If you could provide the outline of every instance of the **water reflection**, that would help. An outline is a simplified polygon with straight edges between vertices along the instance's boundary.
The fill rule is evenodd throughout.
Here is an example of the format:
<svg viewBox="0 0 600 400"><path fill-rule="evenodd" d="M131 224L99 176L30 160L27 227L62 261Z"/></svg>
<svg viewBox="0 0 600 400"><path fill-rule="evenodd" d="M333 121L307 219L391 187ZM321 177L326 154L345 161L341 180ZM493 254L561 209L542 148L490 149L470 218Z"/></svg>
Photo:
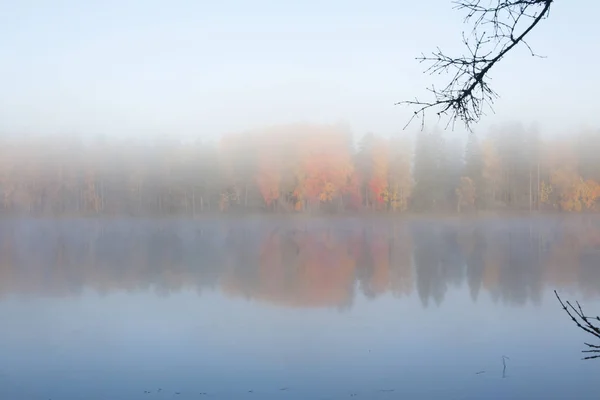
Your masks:
<svg viewBox="0 0 600 400"><path fill-rule="evenodd" d="M581 331L571 324L551 290L581 301L586 311L600 310L599 282L600 217L509 220L447 221L354 219L320 220L165 221L15 220L0 223L0 399L123 400L154 398L196 399L205 396L221 399L380 399L403 398L476 399L595 398L596 364L579 362Z"/></svg>
<svg viewBox="0 0 600 400"><path fill-rule="evenodd" d="M482 291L488 293L495 301L514 305L539 304L544 288L560 289L576 288L583 300L600 292L600 220L590 218L556 218L530 221L426 222L338 221L331 224L313 221L300 224L250 221L225 223L214 220L192 222L62 221L13 221L0 224L0 295L55 296L76 296L89 289L105 294L110 292L152 290L164 296L186 289L195 289L198 293L216 287L229 295L253 299L289 307L336 307L342 309L351 307L357 291L369 298L376 298L386 293L401 297L416 291L423 307L442 304L449 288L467 284L472 301L476 302Z"/></svg>

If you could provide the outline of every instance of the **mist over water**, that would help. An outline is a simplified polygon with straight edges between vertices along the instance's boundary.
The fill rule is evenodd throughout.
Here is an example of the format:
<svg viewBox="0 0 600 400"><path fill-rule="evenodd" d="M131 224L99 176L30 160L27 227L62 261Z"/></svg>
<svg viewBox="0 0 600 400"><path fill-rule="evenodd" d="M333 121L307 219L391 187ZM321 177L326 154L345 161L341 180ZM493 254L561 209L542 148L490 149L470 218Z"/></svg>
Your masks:
<svg viewBox="0 0 600 400"><path fill-rule="evenodd" d="M594 398L593 386L598 369L594 361L581 361L583 341L592 341L570 321L553 295L554 288L566 299L579 301L594 316L600 309L600 218L585 216L536 218L438 219L330 218L310 219L256 218L231 219L207 218L194 221L122 219L106 220L6 220L0 223L0 343L0 397L15 399L72 399L217 398L228 399L457 398Z"/></svg>
<svg viewBox="0 0 600 400"><path fill-rule="evenodd" d="M463 7L450 0L357 2L333 0L227 2L110 0L99 2L4 1L0 6L0 349L0 400L285 399L597 399L600 359L584 361L586 343L600 344L572 322L554 292L594 316L600 313L600 141L596 72L600 2L504 1L484 19L477 19L485 2L467 0ZM426 101L444 99L419 121L419 108L401 105L404 100ZM469 104L475 105L474 132L441 111L458 112L469 123ZM441 53L445 74L414 59ZM543 3L548 19L528 14Z"/></svg>

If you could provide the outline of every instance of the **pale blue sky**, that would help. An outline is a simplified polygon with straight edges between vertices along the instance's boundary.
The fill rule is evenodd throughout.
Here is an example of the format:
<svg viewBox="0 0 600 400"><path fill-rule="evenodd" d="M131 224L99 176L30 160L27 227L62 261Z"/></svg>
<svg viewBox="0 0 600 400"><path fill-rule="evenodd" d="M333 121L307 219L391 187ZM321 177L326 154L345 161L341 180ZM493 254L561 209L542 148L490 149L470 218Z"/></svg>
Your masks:
<svg viewBox="0 0 600 400"><path fill-rule="evenodd" d="M52 1L0 1L0 132L68 132L122 134L163 133L215 137L225 132L249 129L271 124L302 121L317 122L348 122L356 135L371 131L387 134L400 131L411 112L392 104L397 101L424 94L424 87L432 82L414 57L439 45L448 50L459 47L463 14L453 10L450 0L405 1L379 0L231 1L154 0ZM501 94L495 114L484 119L481 128L500 121L540 122L545 130L557 131L569 126L600 126L598 114L600 82L596 74L600 61L596 50L600 41L596 17L600 11L600 3L589 0L563 0L555 3L551 16L531 35L530 44L548 59L533 59L524 48L513 53L492 71L495 89Z"/></svg>

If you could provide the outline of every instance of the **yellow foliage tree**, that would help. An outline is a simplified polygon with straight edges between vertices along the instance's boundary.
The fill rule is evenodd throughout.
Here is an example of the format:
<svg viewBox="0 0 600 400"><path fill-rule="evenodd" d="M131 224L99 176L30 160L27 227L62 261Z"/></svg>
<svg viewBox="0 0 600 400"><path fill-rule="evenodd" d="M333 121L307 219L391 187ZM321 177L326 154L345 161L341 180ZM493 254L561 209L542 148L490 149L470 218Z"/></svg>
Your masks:
<svg viewBox="0 0 600 400"><path fill-rule="evenodd" d="M489 197L494 200L502 184L502 164L501 159L498 153L497 146L491 138L488 138L483 141L481 146L482 152L483 170L482 174L487 187L487 192Z"/></svg>
<svg viewBox="0 0 600 400"><path fill-rule="evenodd" d="M388 180L388 187L385 194L388 202L392 211L405 211L408 207L408 202L413 184L411 173L411 161L408 143L399 138L393 138L389 140L390 156Z"/></svg>
<svg viewBox="0 0 600 400"><path fill-rule="evenodd" d="M588 210L594 210L597 201L600 196L600 185L595 181L590 179L586 180L581 179L579 187L579 194L582 202Z"/></svg>

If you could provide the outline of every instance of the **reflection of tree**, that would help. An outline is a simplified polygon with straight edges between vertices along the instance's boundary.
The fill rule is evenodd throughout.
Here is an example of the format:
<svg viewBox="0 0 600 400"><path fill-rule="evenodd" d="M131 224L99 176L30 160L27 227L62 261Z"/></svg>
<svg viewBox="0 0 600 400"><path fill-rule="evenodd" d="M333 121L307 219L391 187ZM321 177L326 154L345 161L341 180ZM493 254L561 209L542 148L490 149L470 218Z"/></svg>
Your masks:
<svg viewBox="0 0 600 400"><path fill-rule="evenodd" d="M581 284L581 289L584 295L592 295L598 292L598 282L600 282L600 268L597 267L600 265L600 227L597 221L590 221L589 219L583 221L584 230L580 229L579 241L581 239L582 246L576 264L579 268L578 269L579 274L578 279Z"/></svg>
<svg viewBox="0 0 600 400"><path fill-rule="evenodd" d="M357 292L372 298L388 293L398 297L412 293L414 284L423 305L442 303L447 291L467 282L473 302L486 292L495 300L516 305L540 301L544 285L555 287L578 286L585 296L600 294L600 272L595 267L600 261L600 224L589 218L537 222L509 221L488 223L483 221L461 222L391 221L354 224L345 221L273 227L265 224L208 220L199 222L101 221L5 221L0 224L0 296L17 293L50 296L80 295L85 289L101 292L153 290L163 295L191 289L199 293L207 289L218 287L230 295L296 307L350 307Z"/></svg>
<svg viewBox="0 0 600 400"><path fill-rule="evenodd" d="M464 257L459 246L458 240L459 232L462 228L447 225L442 228L441 235L442 236L441 259L443 268L444 280L457 287L463 282L465 270L464 269Z"/></svg>
<svg viewBox="0 0 600 400"><path fill-rule="evenodd" d="M222 265L222 286L226 291L230 290L230 285L237 286L237 281L245 282L245 285L237 287L239 294L248 297L254 292L260 289L261 280L259 273L260 257L259 259L260 247L260 243L267 240L261 234L251 234L251 232L230 230L227 235L226 248L228 250L225 259L225 266ZM207 253L215 253L214 249L206 249ZM215 269L217 272L220 265L216 264Z"/></svg>
<svg viewBox="0 0 600 400"><path fill-rule="evenodd" d="M466 241L468 243L465 249L463 250L466 258L467 272L467 278L471 297L473 301L477 300L482 283L485 269L484 258L486 243L484 233L481 228L477 227L471 231Z"/></svg>
<svg viewBox="0 0 600 400"><path fill-rule="evenodd" d="M384 293L389 289L390 277L390 251L389 253L390 245L388 237L389 232L379 230L373 233L371 240L369 240L369 246L371 255L373 262L373 274L369 283L372 292L376 295L380 295Z"/></svg>
<svg viewBox="0 0 600 400"><path fill-rule="evenodd" d="M396 225L391 227L391 231L389 235L390 271L390 290L398 297L410 294L413 288L412 255L412 240L407 225L404 224L400 226Z"/></svg>
<svg viewBox="0 0 600 400"><path fill-rule="evenodd" d="M502 300L521 305L526 303L529 299L538 304L541 298L541 284L540 265L539 260L532 236L532 232L526 227L519 223L512 229L509 227L501 231L496 237L497 242L494 244L501 247L505 252L507 256L506 262L501 265L497 290L499 295Z"/></svg>
<svg viewBox="0 0 600 400"><path fill-rule="evenodd" d="M579 256L582 250L582 237L567 224L561 226L556 228L552 234L551 232L553 245L548 246L546 260L545 270L546 280L551 284L562 287L574 285L578 283L579 279ZM565 266L571 266L567 269Z"/></svg>
<svg viewBox="0 0 600 400"><path fill-rule="evenodd" d="M211 233L198 239L192 229L183 230L172 227L162 229L140 223L129 226L106 223L100 227L83 222L59 224L55 226L37 222L0 226L0 228L2 277L0 286L1 294L14 292L56 296L79 294L84 288L91 288L101 293L117 290L135 290L146 289L151 286L160 292L166 294L194 285L209 286L216 284L220 273L222 253L214 250L224 246L214 246L219 237L217 230L211 229Z"/></svg>
<svg viewBox="0 0 600 400"><path fill-rule="evenodd" d="M427 306L431 297L438 306L442 302L449 285L458 286L463 282L465 276L464 257L459 245L459 227L452 225L437 226L433 224L420 224L413 227L414 253L417 287L423 305Z"/></svg>
<svg viewBox="0 0 600 400"><path fill-rule="evenodd" d="M330 231L320 231L309 233L304 230L273 230L260 245L260 250L256 267L259 279L256 286L248 286L246 274L235 273L226 278L227 291L233 294L242 293L247 296L290 306L341 306L351 302L353 293L355 261L350 255L348 246L350 242ZM253 265L246 265L245 269L251 269Z"/></svg>
<svg viewBox="0 0 600 400"><path fill-rule="evenodd" d="M436 227L426 226L416 226L413 231L413 237L415 242L414 255L416 274L417 289L422 302L425 307L429 304L429 299L431 296L438 305L442 302L446 289L446 282L443 271L442 258L441 252L442 244L438 233Z"/></svg>
<svg viewBox="0 0 600 400"><path fill-rule="evenodd" d="M12 286L16 280L15 276L17 264L15 260L15 255L16 245L14 236L10 230L2 230L0 234L0 298L6 293L14 289Z"/></svg>
<svg viewBox="0 0 600 400"><path fill-rule="evenodd" d="M356 257L358 268L356 272L356 278L361 292L367 297L372 298L376 296L372 289L370 282L374 274L373 258L371 254L371 250L368 244L370 237L370 233L366 228L362 228L360 235L356 239L354 250L354 256Z"/></svg>

